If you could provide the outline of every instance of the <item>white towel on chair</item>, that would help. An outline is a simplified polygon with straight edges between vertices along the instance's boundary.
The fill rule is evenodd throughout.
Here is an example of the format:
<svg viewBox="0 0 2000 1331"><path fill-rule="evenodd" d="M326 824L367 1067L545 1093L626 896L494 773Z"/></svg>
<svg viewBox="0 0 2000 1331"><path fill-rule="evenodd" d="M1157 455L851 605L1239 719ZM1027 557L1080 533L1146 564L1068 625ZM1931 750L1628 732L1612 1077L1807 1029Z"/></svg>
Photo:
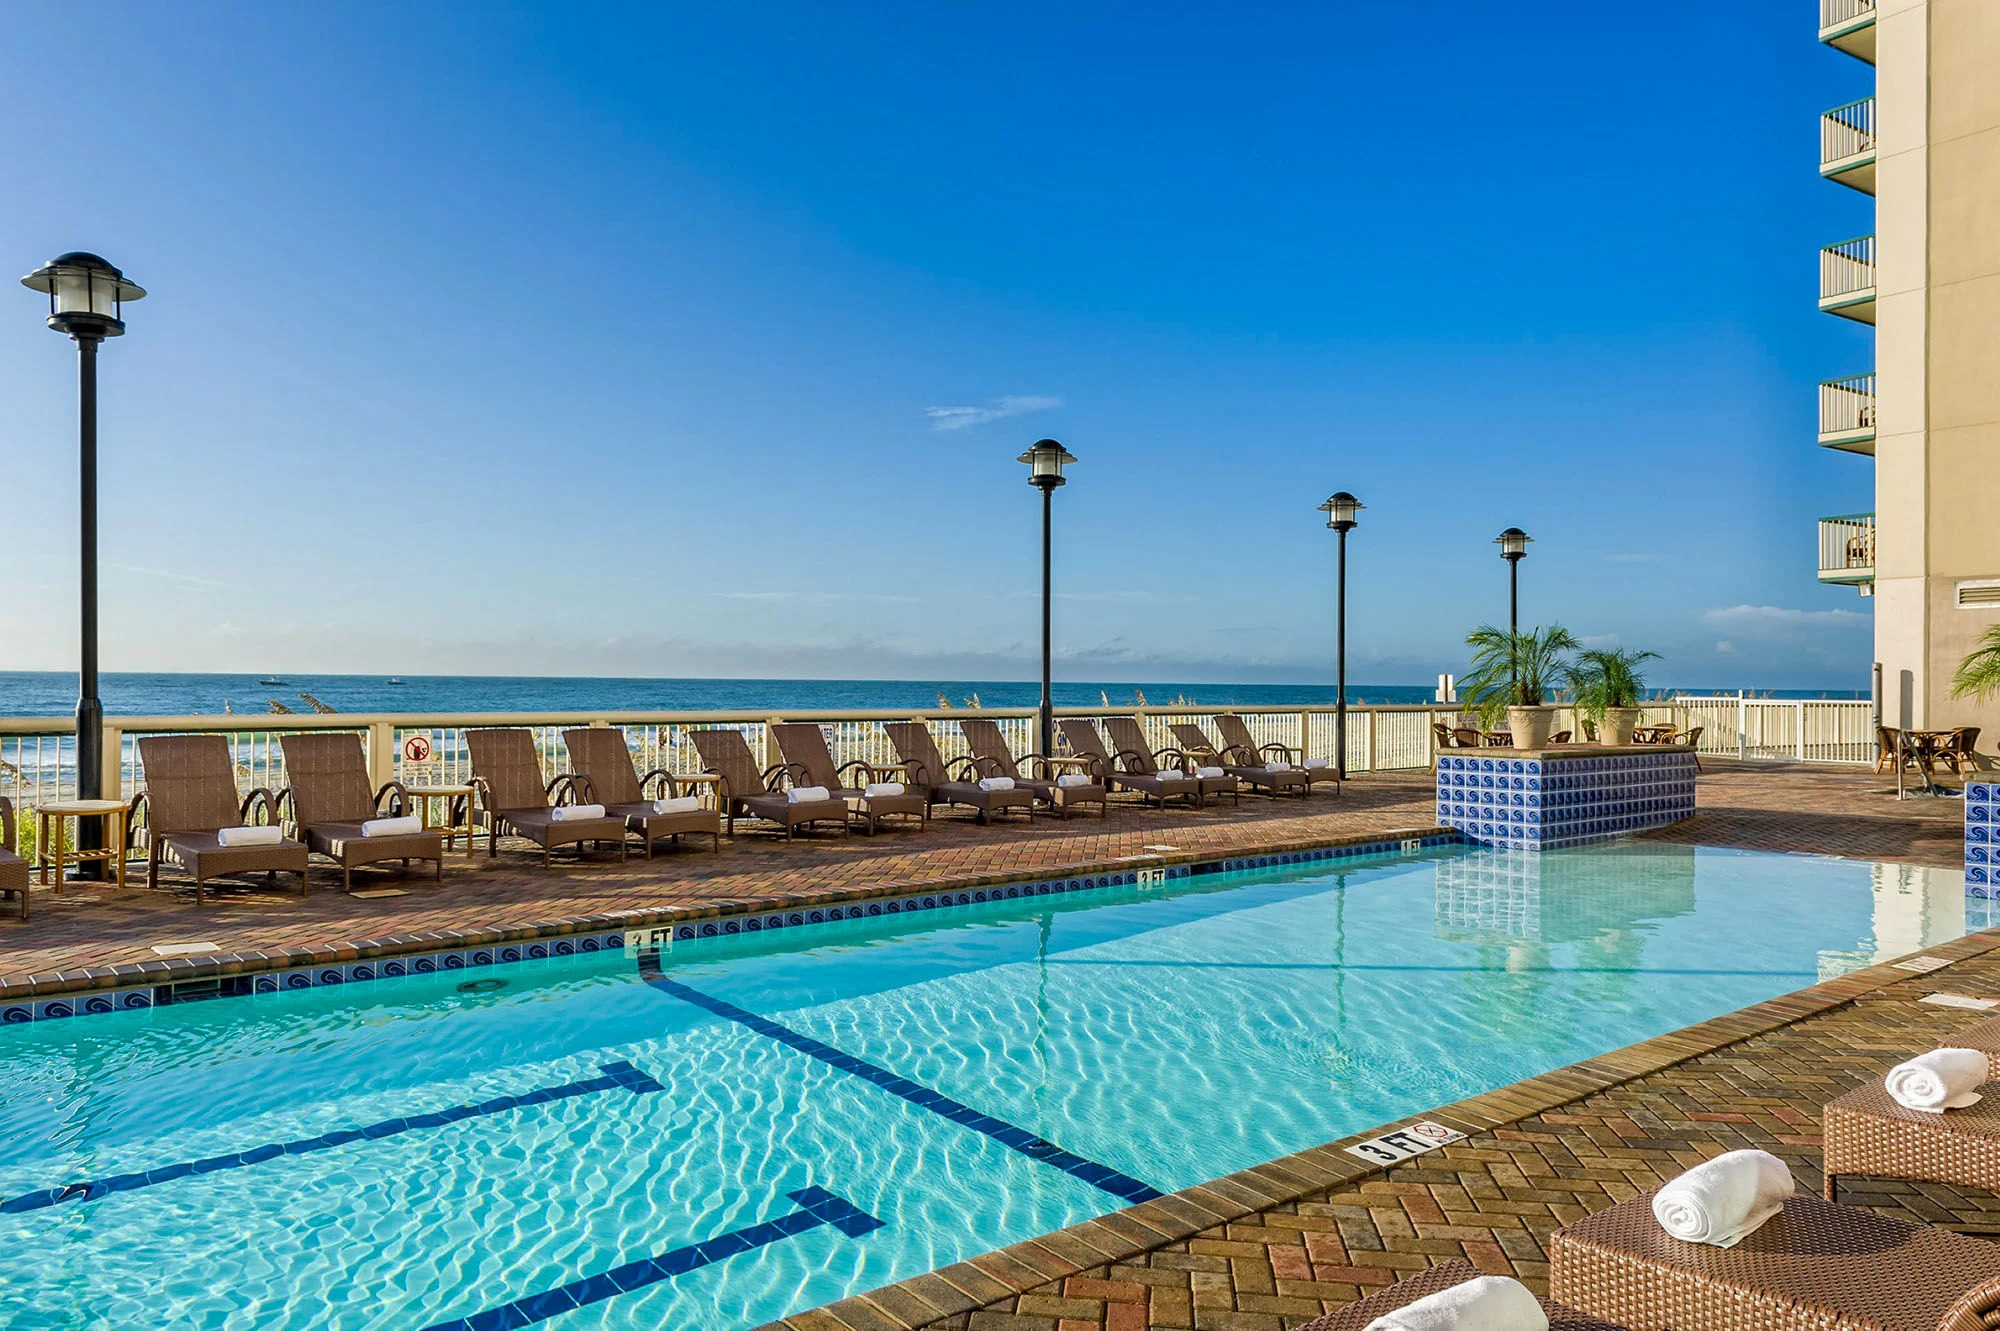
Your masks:
<svg viewBox="0 0 2000 1331"><path fill-rule="evenodd" d="M1756 1149L1730 1151L1691 1169L1663 1186L1655 1195L1651 1206L1657 1220L1669 1234L1681 1240L1729 1248L1777 1215L1796 1187L1788 1167L1775 1155Z"/></svg>
<svg viewBox="0 0 2000 1331"><path fill-rule="evenodd" d="M1324 758L1306 758L1303 763L1304 768L1308 770L1323 770L1331 767L1331 760Z"/></svg>
<svg viewBox="0 0 2000 1331"><path fill-rule="evenodd" d="M1428 1296L1370 1322L1364 1331L1547 1331L1550 1324L1538 1301L1521 1283L1508 1277L1481 1276Z"/></svg>
<svg viewBox="0 0 2000 1331"><path fill-rule="evenodd" d="M980 788L985 791L1008 791L1015 788L1014 779L1003 776L982 778L978 783Z"/></svg>
<svg viewBox="0 0 2000 1331"><path fill-rule="evenodd" d="M360 825L364 838L374 838L416 835L424 830L421 818L413 816L403 816L367 820Z"/></svg>
<svg viewBox="0 0 2000 1331"><path fill-rule="evenodd" d="M218 834L219 844L225 848L236 848L275 845L283 841L282 831L276 826L270 825L223 827Z"/></svg>
<svg viewBox="0 0 2000 1331"><path fill-rule="evenodd" d="M1273 772L1285 772L1293 770L1293 764L1288 761L1274 760L1265 764L1266 770Z"/></svg>
<svg viewBox="0 0 2000 1331"><path fill-rule="evenodd" d="M830 792L825 786L809 786L807 787L793 787L787 793L789 802L795 804L821 802L830 800Z"/></svg>
<svg viewBox="0 0 2000 1331"><path fill-rule="evenodd" d="M599 819L605 817L605 807L601 804L582 804L567 806L557 806L552 809L551 816L553 822L566 822Z"/></svg>
<svg viewBox="0 0 2000 1331"><path fill-rule="evenodd" d="M1988 1079L1989 1063L1986 1053L1962 1048L1941 1048L1926 1053L1896 1066L1885 1076L1885 1090L1902 1107L1922 1112L1942 1114L1945 1110L1968 1107L1983 1098L1975 1089Z"/></svg>
<svg viewBox="0 0 2000 1331"><path fill-rule="evenodd" d="M1066 788L1071 787L1086 786L1092 784L1092 779L1089 775L1081 773L1066 773L1056 777L1056 786Z"/></svg>
<svg viewBox="0 0 2000 1331"><path fill-rule="evenodd" d="M904 795L906 791L906 784L899 782L868 783L863 792L865 798L890 798Z"/></svg>
<svg viewBox="0 0 2000 1331"><path fill-rule="evenodd" d="M1224 778L1227 774L1225 769L1219 766L1203 766L1196 769L1194 774L1197 778L1211 780Z"/></svg>
<svg viewBox="0 0 2000 1331"><path fill-rule="evenodd" d="M653 810L656 815L665 815L698 811L701 806L699 797L690 795L653 800Z"/></svg>

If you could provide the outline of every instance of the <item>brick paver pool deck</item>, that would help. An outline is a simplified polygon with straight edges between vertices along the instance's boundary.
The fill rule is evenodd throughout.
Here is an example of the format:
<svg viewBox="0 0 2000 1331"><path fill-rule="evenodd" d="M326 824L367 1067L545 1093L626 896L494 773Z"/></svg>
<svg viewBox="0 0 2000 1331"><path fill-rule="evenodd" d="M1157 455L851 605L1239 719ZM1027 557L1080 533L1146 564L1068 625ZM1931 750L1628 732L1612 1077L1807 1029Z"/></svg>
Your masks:
<svg viewBox="0 0 2000 1331"><path fill-rule="evenodd" d="M1818 1113L1822 1102L1979 1017L1915 1001L1936 990L2000 998L2000 930L1929 950L1953 964L1921 978L1883 965L1427 1114L1473 1134L1466 1140L1383 1173L1332 1144L786 1320L791 1331L1137 1331L1142 1327L1283 1331L1446 1256L1542 1285L1544 1239L1551 1230L1721 1151L1754 1144L1786 1157L1804 1188L1819 1184ZM442 884L372 875L356 888L404 887L408 895L357 899L326 886L310 895L244 888L198 908L188 893L99 886L36 892L32 921L0 920L0 997L356 958L383 949L492 942L659 918L834 901L932 886L1082 872L1134 853L1193 860L1317 845L1433 826L1429 773L1358 776L1343 794L1184 812L1115 807L1108 818L977 826L967 815L943 814L929 829L791 842L748 831L715 855L688 850L620 865L614 857L541 869L538 859L503 846L499 860L450 855ZM1962 851L1957 801L1891 799L1890 783L1865 771L1705 762L1694 820L1647 835L1685 842L1959 867ZM1927 1220L2000 1233L2000 1199L1936 1185L1856 1184L1856 1198ZM156 943L214 942L215 956L160 958Z"/></svg>

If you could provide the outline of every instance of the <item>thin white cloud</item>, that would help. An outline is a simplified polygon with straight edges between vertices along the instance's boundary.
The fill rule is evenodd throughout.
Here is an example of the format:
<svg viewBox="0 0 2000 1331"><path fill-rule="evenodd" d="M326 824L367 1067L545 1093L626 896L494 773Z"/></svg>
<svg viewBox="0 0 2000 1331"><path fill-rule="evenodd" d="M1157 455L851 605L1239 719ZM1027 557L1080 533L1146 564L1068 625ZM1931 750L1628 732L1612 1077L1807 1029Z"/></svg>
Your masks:
<svg viewBox="0 0 2000 1331"><path fill-rule="evenodd" d="M106 568L129 572L199 586L217 588L230 586L225 582L168 570L112 561L105 561Z"/></svg>
<svg viewBox="0 0 2000 1331"><path fill-rule="evenodd" d="M919 601L924 598L909 595L840 591L765 591L737 590L733 591L710 591L708 595L723 599L783 602L819 602L852 601L906 603Z"/></svg>
<svg viewBox="0 0 2000 1331"><path fill-rule="evenodd" d="M1872 623L1871 616L1855 611L1837 609L1811 610L1742 604L1732 607L1709 609L1702 617L1710 625L1737 628L1744 631L1784 631L1809 628L1856 628Z"/></svg>
<svg viewBox="0 0 2000 1331"><path fill-rule="evenodd" d="M1718 640L1715 645L1715 650L1718 654L1729 655L1736 654L1736 647L1732 642L1725 640Z"/></svg>
<svg viewBox="0 0 2000 1331"><path fill-rule="evenodd" d="M1065 403L1061 397L1041 395L1008 395L989 400L985 405L928 407L923 410L934 430L953 431L994 421L1059 408Z"/></svg>

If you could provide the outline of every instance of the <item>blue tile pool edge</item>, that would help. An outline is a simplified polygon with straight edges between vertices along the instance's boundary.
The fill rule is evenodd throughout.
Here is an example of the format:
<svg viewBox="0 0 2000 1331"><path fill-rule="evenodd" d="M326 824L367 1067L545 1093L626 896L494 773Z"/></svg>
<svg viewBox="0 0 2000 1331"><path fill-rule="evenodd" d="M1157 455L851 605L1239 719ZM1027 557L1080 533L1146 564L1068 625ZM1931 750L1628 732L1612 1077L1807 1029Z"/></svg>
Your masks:
<svg viewBox="0 0 2000 1331"><path fill-rule="evenodd" d="M806 925L919 913L942 908L1136 885L1141 871L1162 871L1168 881L1201 875L1323 863L1371 856L1402 855L1467 844L1458 832L1432 828L1410 835L1314 848L1177 863L1138 864L1136 858L1132 868L961 888L945 888L858 899L836 905L780 910L748 910L704 918L478 946L381 955L361 960L262 970L240 974L217 973L164 982L71 992L50 998L0 1001L0 1026L149 1009L174 1003L246 996L615 951L671 933L673 947ZM200 957L197 961L227 964L223 957Z"/></svg>

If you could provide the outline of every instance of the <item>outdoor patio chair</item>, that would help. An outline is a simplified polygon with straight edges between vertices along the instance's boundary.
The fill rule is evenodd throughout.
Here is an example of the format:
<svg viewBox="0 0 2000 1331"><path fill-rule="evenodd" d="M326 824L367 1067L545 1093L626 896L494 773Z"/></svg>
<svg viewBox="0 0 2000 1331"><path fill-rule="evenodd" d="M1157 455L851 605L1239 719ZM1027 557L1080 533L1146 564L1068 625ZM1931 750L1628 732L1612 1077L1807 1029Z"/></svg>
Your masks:
<svg viewBox="0 0 2000 1331"><path fill-rule="evenodd" d="M874 834L879 819L893 816L914 817L921 823L928 822L929 799L926 795L906 788L902 794L867 796L866 785L898 781L902 774L901 765L887 767L856 760L837 766L818 723L778 723L770 728L791 771L794 785L823 786L865 819L868 833ZM843 778L858 778L859 786L848 786Z"/></svg>
<svg viewBox="0 0 2000 1331"><path fill-rule="evenodd" d="M1695 768L1698 772L1702 770L1699 755L1699 746L1701 738L1705 730L1705 726L1694 726L1682 735L1678 742L1688 747L1694 755L1694 762Z"/></svg>
<svg viewBox="0 0 2000 1331"><path fill-rule="evenodd" d="M974 767L981 777L1008 777L1066 820L1072 809L1089 804L1098 805L1101 817L1107 816L1107 788L1085 757L1054 757L1032 753L1024 759L1031 775L1023 775L998 724L990 719L961 719L959 725L973 756ZM1072 773L1088 778L1085 783L1060 784L1059 776Z"/></svg>
<svg viewBox="0 0 2000 1331"><path fill-rule="evenodd" d="M202 901L206 882L217 876L263 872L274 879L277 872L298 873L302 895L308 888L308 848L290 839L258 845L223 846L221 831L250 824L254 814L261 813L265 824L276 822L276 804L270 792L260 787L239 798L228 740L221 734L142 736L137 743L146 788L133 799L127 827L139 826L141 812L148 835L148 888L157 887L160 861L163 855L195 878L197 905Z"/></svg>
<svg viewBox="0 0 2000 1331"><path fill-rule="evenodd" d="M1484 735L1478 729L1470 727L1458 727L1451 730L1457 746L1463 748L1479 748L1485 745Z"/></svg>
<svg viewBox="0 0 2000 1331"><path fill-rule="evenodd" d="M1877 724L1875 728L1878 753L1874 766L1874 774L1880 775L1886 770L1892 772L1897 769L1899 750L1902 770L1922 774L1925 770L1921 749L1906 743L1899 745L1898 732L1888 726Z"/></svg>
<svg viewBox="0 0 2000 1331"><path fill-rule="evenodd" d="M1196 723L1176 723L1171 728L1183 751L1195 761L1220 766L1233 781L1249 785L1254 793L1272 795L1293 791L1303 797L1309 793L1309 782L1305 770L1296 766L1273 771L1258 751L1233 745L1215 746Z"/></svg>
<svg viewBox="0 0 2000 1331"><path fill-rule="evenodd" d="M677 843L682 835L710 835L712 851L718 850L723 818L713 806L661 814L655 804L656 799L680 797L680 788L673 774L660 768L639 776L622 731L608 727L566 728L563 737L579 802L603 804L608 816L622 819L626 830L640 834L648 860L652 857L655 841L667 836ZM646 792L650 786L656 793L650 796Z"/></svg>
<svg viewBox="0 0 2000 1331"><path fill-rule="evenodd" d="M788 764L774 764L760 773L741 730L731 728L695 729L687 732L705 765L705 770L721 777L717 797L730 835L734 835L734 819L742 813L778 824L789 842L798 827L835 821L846 831L849 811L845 800L836 796L796 803L788 796L787 787L796 783Z"/></svg>
<svg viewBox="0 0 2000 1331"><path fill-rule="evenodd" d="M1406 1307L1420 1299L1460 1285L1484 1274L1463 1258L1451 1258L1300 1327L1297 1331L1364 1331L1374 1320ZM1549 1319L1550 1331L1626 1331L1612 1323L1586 1316L1544 1298L1539 1301Z"/></svg>
<svg viewBox="0 0 2000 1331"><path fill-rule="evenodd" d="M1982 727L1976 726L1962 726L1954 729L1944 745L1939 749L1939 757L1950 766L1954 774L1962 777L1978 770L1975 748Z"/></svg>
<svg viewBox="0 0 2000 1331"><path fill-rule="evenodd" d="M1317 784L1332 783L1336 795L1340 790L1340 779L1337 769L1331 765L1323 767L1306 767L1304 749L1272 742L1259 746L1242 716L1224 712L1215 718L1215 724L1228 750L1247 752L1258 758L1288 762L1305 775L1307 794Z"/></svg>
<svg viewBox="0 0 2000 1331"><path fill-rule="evenodd" d="M441 881L444 837L435 829L394 836L366 836L363 824L382 817L385 797L393 797L395 814L407 813L411 803L401 784L392 780L371 794L361 737L355 733L317 732L279 735L289 785L276 800L280 815L289 817L299 839L312 851L333 859L341 866L343 889L350 890L353 867L399 861L406 874L410 860L430 861L434 866L434 881Z"/></svg>
<svg viewBox="0 0 2000 1331"><path fill-rule="evenodd" d="M1229 795L1234 805L1240 805L1242 782L1225 770L1222 775L1203 777L1197 773L1201 767L1223 765L1203 736L1199 751L1183 746L1151 749L1140 721L1135 716L1107 716L1102 723L1104 732L1118 760L1128 773L1193 776L1198 788L1197 806L1204 806L1210 796ZM1162 758L1173 765L1163 770L1158 764Z"/></svg>
<svg viewBox="0 0 2000 1331"><path fill-rule="evenodd" d="M883 726L902 761L907 780L923 791L930 805L956 805L975 809L979 823L988 823L992 815L1015 807L1032 816L1035 794L1025 787L1008 790L985 790L978 785L978 772L971 758L963 755L948 762L941 755L926 721L884 722Z"/></svg>
<svg viewBox="0 0 2000 1331"><path fill-rule="evenodd" d="M519 834L542 848L545 868L552 862L552 849L563 844L576 846L580 855L585 844L616 844L621 861L626 858L625 819L610 814L588 819L557 819L553 806L563 803L578 803L575 785L566 774L544 781L532 732L522 728L476 728L463 731L470 757L477 815L484 818L489 832L489 857L496 855L498 840L503 831Z"/></svg>
<svg viewBox="0 0 2000 1331"><path fill-rule="evenodd" d="M13 803L9 798L0 795L0 898L18 895L20 919L29 919L29 891L30 875L28 866L18 853L17 831Z"/></svg>
<svg viewBox="0 0 2000 1331"><path fill-rule="evenodd" d="M1572 1308L1634 1328L1715 1331L1986 1331L2000 1305L2000 1245L1796 1193L1785 1200L1782 1212L1730 1248L1686 1242L1669 1236L1652 1214L1650 1190L1560 1228L1548 1238L1550 1296Z"/></svg>
<svg viewBox="0 0 2000 1331"><path fill-rule="evenodd" d="M1059 722L1060 731L1073 756L1087 760L1089 773L1109 792L1128 791L1157 801L1163 809L1168 799L1185 799L1198 808L1205 804L1200 781L1189 773L1178 770L1160 772L1143 745L1130 752L1110 752L1092 720L1070 717Z"/></svg>
<svg viewBox="0 0 2000 1331"><path fill-rule="evenodd" d="M1881 1078L1875 1078L1826 1103L1822 1118L1824 1192L1828 1201L1837 1201L1840 1181L1857 1177L1955 1184L2000 1193L2000 1096L1990 1095L1968 1108L1933 1114L1906 1109L1890 1097ZM1987 1054L1990 1078L2000 1078L2000 1019L1990 1019L1974 1025L1942 1042L1950 1047L1970 1049Z"/></svg>

